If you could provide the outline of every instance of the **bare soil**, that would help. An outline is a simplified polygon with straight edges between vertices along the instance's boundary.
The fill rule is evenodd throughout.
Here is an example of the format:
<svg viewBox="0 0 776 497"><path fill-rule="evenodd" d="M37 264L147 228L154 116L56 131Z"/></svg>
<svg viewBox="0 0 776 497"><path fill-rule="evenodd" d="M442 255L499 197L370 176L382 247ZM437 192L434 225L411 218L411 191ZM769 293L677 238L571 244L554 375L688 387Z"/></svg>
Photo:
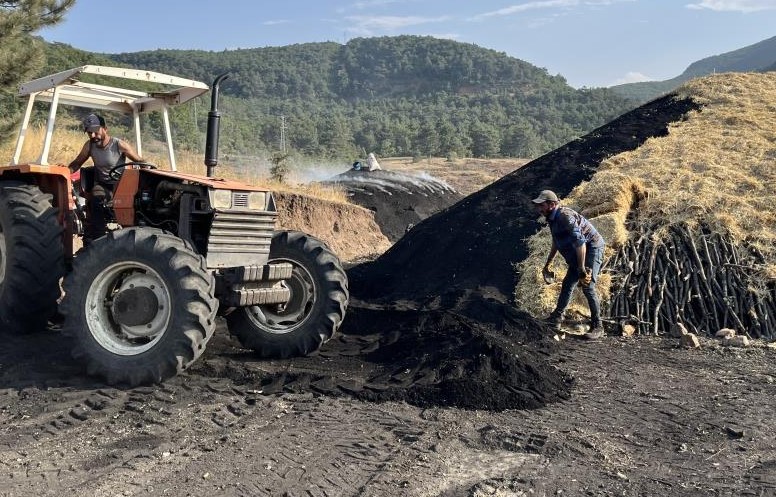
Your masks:
<svg viewBox="0 0 776 497"><path fill-rule="evenodd" d="M349 268L352 302L341 333L313 357L288 360L260 360L232 340L222 324L201 360L187 373L161 385L130 389L112 388L88 378L70 358L55 327L30 336L6 336L0 356L0 494L7 495L275 495L457 496L586 495L776 495L776 432L771 415L776 407L775 349L764 345L743 349L723 347L712 338L703 338L700 349L683 349L674 338L608 336L599 341L557 340L538 322L509 304L514 279L512 265L526 256L522 240L539 229L529 199L541 188L552 188L562 196L593 174L603 157L637 147L696 106L690 101L664 98L647 105L574 142L515 170L501 179L421 220L378 259Z"/></svg>
<svg viewBox="0 0 776 497"><path fill-rule="evenodd" d="M282 192L275 195L278 212L278 224L282 230L294 230L314 235L326 243L343 261L351 261L372 259L386 251L391 245L390 241L381 231L373 211L357 205L318 199L297 194Z"/></svg>
<svg viewBox="0 0 776 497"><path fill-rule="evenodd" d="M304 393L263 393L262 380L272 373L295 375L296 361L259 361L235 347L223 329L194 371L159 386L122 390L95 383L81 375L79 366L62 356L59 337L51 331L35 337L36 354L30 354L29 338L10 338L1 352L3 388L0 392L0 482L3 495L193 495L267 495L474 496L497 495L773 495L776 490L776 441L771 413L776 409L774 351L766 348L730 349L706 340L702 349L689 351L661 338L607 338L597 342L565 341L546 357L548 365L559 369L574 386L568 395L539 408L498 410L459 408L422 402L365 400L354 394L347 381L359 376L346 366L363 342L356 340L321 355L319 367L330 363L340 382L310 384Z"/></svg>

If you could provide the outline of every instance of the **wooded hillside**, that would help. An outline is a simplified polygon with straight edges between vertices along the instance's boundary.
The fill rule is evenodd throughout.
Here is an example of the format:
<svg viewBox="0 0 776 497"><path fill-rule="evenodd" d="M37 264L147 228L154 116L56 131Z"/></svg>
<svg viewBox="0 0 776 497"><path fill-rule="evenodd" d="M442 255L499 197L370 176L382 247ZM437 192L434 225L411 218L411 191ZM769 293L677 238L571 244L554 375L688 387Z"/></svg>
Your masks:
<svg viewBox="0 0 776 497"><path fill-rule="evenodd" d="M159 71L209 82L217 75L228 71L231 75L222 87L222 152L237 154L260 154L279 150L282 121L288 151L315 157L360 157L370 151L382 156L534 157L584 134L629 109L628 102L607 89L574 89L560 76L551 76L543 69L495 51L464 43L427 37L401 36L353 39L344 45L331 42L217 52L177 50L163 50L118 54L89 54L61 44L49 45L49 72L54 72L92 60ZM173 117L177 137L192 148L202 148L209 95L194 104L176 110Z"/></svg>

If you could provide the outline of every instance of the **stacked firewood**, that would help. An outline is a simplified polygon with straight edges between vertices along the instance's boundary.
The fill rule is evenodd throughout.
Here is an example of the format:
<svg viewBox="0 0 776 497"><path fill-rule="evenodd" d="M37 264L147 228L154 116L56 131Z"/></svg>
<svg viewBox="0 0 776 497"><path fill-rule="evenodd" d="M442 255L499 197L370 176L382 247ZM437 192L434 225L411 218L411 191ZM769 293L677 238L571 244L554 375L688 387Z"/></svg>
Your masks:
<svg viewBox="0 0 776 497"><path fill-rule="evenodd" d="M612 280L610 315L618 323L635 325L639 333L650 334L668 333L679 322L691 332L702 335L713 335L722 328L731 328L752 338L776 339L776 288L761 275L765 260L756 248L733 243L730 239L706 229L693 230L685 224L678 224L657 232L636 233L607 264Z"/></svg>

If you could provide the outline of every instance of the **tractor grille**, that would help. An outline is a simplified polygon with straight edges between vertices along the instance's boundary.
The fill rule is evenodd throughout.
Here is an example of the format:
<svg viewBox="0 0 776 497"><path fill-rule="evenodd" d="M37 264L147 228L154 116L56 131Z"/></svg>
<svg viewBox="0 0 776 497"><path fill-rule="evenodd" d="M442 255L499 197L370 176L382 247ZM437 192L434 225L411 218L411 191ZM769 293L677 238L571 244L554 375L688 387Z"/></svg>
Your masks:
<svg viewBox="0 0 776 497"><path fill-rule="evenodd" d="M220 210L215 212L208 241L207 254L207 262L208 268L217 268L265 264L268 261L271 241L274 232L277 213L273 211Z"/></svg>
<svg viewBox="0 0 776 497"><path fill-rule="evenodd" d="M237 208L248 209L248 192L236 192L238 191L232 193L232 207Z"/></svg>

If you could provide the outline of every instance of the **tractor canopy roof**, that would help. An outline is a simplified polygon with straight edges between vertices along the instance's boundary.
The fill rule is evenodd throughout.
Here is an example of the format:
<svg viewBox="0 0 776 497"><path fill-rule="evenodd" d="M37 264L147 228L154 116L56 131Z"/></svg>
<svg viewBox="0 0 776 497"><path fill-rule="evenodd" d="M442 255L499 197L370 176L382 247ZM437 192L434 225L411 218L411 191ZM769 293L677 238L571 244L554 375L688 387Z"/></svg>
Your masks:
<svg viewBox="0 0 776 497"><path fill-rule="evenodd" d="M202 82L145 70L91 65L85 65L33 80L20 85L19 96L28 97L27 108L22 122L12 163L17 165L35 101L50 102L50 107L46 135L39 163L47 165L52 133L58 104L91 109L116 111L133 115L137 151L142 154L139 120L139 114L155 111L162 112L171 169L176 170L170 130L168 108L188 101L208 91L208 85ZM101 84L88 81L115 81L119 82L122 86Z"/></svg>
<svg viewBox="0 0 776 497"><path fill-rule="evenodd" d="M161 110L166 107L183 103L208 91L209 87L204 83L184 78L143 70L90 65L85 65L33 80L22 84L19 89L19 96L35 95L36 100L52 102L57 94L59 104L95 109L111 110L127 113ZM161 89L155 90L139 90L122 87L101 85L82 81L84 75L91 75L152 83Z"/></svg>

